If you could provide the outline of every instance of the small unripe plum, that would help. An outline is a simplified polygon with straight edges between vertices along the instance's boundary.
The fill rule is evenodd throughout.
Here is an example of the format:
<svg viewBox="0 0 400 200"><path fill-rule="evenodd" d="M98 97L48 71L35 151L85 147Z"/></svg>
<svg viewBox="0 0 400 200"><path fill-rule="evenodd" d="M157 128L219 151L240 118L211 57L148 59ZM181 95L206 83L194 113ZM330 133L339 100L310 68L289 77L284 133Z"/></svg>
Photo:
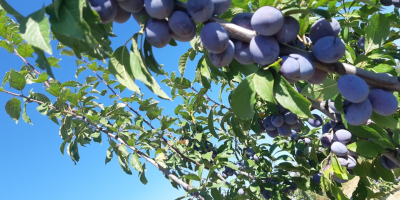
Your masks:
<svg viewBox="0 0 400 200"><path fill-rule="evenodd" d="M147 20L145 30L146 38L151 45L158 48L161 48L165 46L169 43L171 39L171 35L170 33L171 31L166 20L160 20L152 18L151 18Z"/></svg>
<svg viewBox="0 0 400 200"><path fill-rule="evenodd" d="M271 36L277 33L282 27L284 23L284 17L281 11L277 9L274 7L269 6L265 6L260 8L254 13L254 14L251 20L251 24L254 30L258 33L264 36Z"/></svg>
<svg viewBox="0 0 400 200"><path fill-rule="evenodd" d="M252 26L251 25L251 19L253 15L253 13L245 12L237 14L232 18L231 23L232 23L247 29L252 30L253 30Z"/></svg>
<svg viewBox="0 0 400 200"><path fill-rule="evenodd" d="M361 78L355 75L351 74L346 74L341 77L338 81L337 86L341 95L347 100L354 103L359 103L365 100L368 96L369 92L369 88L366 82Z"/></svg>
<svg viewBox="0 0 400 200"><path fill-rule="evenodd" d="M291 133L291 129L289 125L285 124L281 125L283 126L277 127L277 129L280 135L286 137L284 136L288 136L291 135L292 131Z"/></svg>
<svg viewBox="0 0 400 200"><path fill-rule="evenodd" d="M271 122L275 127L279 127L283 125L285 121L283 116L281 115L272 115L271 118Z"/></svg>
<svg viewBox="0 0 400 200"><path fill-rule="evenodd" d="M206 21L211 18L214 12L214 5L212 1L213 0L188 0L187 3L187 10L191 17L196 21L202 23Z"/></svg>
<svg viewBox="0 0 400 200"><path fill-rule="evenodd" d="M336 131L334 134L334 140L340 142L344 144L348 144L346 143L350 142L350 141L352 137L352 135L348 130L343 129Z"/></svg>
<svg viewBox="0 0 400 200"><path fill-rule="evenodd" d="M118 7L118 2L115 0L89 0L89 1L91 8L99 14L101 21L103 24L111 22L115 17L117 15Z"/></svg>
<svg viewBox="0 0 400 200"><path fill-rule="evenodd" d="M272 63L276 61L279 55L279 51L280 51L279 45L275 38L266 36L258 35L254 37L253 37L250 43L250 52L255 62L256 62L261 65L267 65Z"/></svg>
<svg viewBox="0 0 400 200"><path fill-rule="evenodd" d="M311 41L315 44L318 40L324 37L329 36L337 37L339 33L341 28L339 23L335 18L331 18L331 22L330 22L324 18L322 18L318 20L311 26L310 33L310 37Z"/></svg>
<svg viewBox="0 0 400 200"><path fill-rule="evenodd" d="M150 16L156 19L164 19L168 17L172 14L174 7L174 0L144 0L146 10Z"/></svg>
<svg viewBox="0 0 400 200"><path fill-rule="evenodd" d="M284 22L282 27L276 34L276 38L278 42L282 43L286 43L294 40L299 32L300 28L300 24L299 23L295 18L290 16L286 16L285 18L284 16Z"/></svg>
<svg viewBox="0 0 400 200"><path fill-rule="evenodd" d="M222 67L227 66L231 63L234 57L235 51L235 47L233 42L229 40L229 44L228 46L223 52L219 53L209 53L210 55L210 59L214 66L218 67Z"/></svg>
<svg viewBox="0 0 400 200"><path fill-rule="evenodd" d="M373 89L369 94L368 98L370 101L374 112L375 112L380 115L384 116L388 116L393 114L397 111L398 107L398 101L396 97L394 96L392 92L380 89Z"/></svg>
<svg viewBox="0 0 400 200"><path fill-rule="evenodd" d="M313 127L318 127L322 126L323 122L323 119L321 118L322 117L316 114L314 114L312 115L316 118L314 119L310 118L308 119L308 123Z"/></svg>
<svg viewBox="0 0 400 200"><path fill-rule="evenodd" d="M346 156L348 153L348 151L347 147L343 144L339 142L333 142L330 148L331 148L331 151L338 156Z"/></svg>
<svg viewBox="0 0 400 200"><path fill-rule="evenodd" d="M366 99L360 103L351 103L343 107L344 112L345 114L345 118L348 123L354 126L363 125L365 125L370 118L372 114L372 106L369 100L370 99Z"/></svg>
<svg viewBox="0 0 400 200"><path fill-rule="evenodd" d="M212 23L205 24L200 33L201 40L205 48L212 53L220 53L222 52L228 47L229 43L229 37L228 33L224 27L218 23L214 22L210 22Z"/></svg>
<svg viewBox="0 0 400 200"><path fill-rule="evenodd" d="M338 37L331 36L327 36L318 40L315 44L313 50L314 56L320 61L324 63L334 63L338 61L344 56L346 48L344 42Z"/></svg>

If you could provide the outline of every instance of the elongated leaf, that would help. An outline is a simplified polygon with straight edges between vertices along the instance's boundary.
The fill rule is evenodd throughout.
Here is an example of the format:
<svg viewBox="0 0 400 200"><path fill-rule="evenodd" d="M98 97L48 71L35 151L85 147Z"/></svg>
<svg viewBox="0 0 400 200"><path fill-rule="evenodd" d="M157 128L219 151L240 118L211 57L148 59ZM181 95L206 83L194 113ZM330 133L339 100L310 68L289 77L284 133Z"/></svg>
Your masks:
<svg viewBox="0 0 400 200"><path fill-rule="evenodd" d="M23 90L25 88L26 82L25 78L22 74L18 72L13 69L12 68L10 74L9 78L9 82L11 87L17 90Z"/></svg>
<svg viewBox="0 0 400 200"><path fill-rule="evenodd" d="M189 51L185 53L180 57L179 62L179 70L181 74L181 78L182 77L184 76L185 70L190 53L194 50L193 49L189 49Z"/></svg>
<svg viewBox="0 0 400 200"><path fill-rule="evenodd" d="M21 109L21 104L20 100L16 98L12 98L6 103L5 108L6 112L17 124L20 117Z"/></svg>
<svg viewBox="0 0 400 200"><path fill-rule="evenodd" d="M131 155L130 162L133 168L140 172L143 172L143 169L140 161L139 160L138 155L135 153L134 153Z"/></svg>
<svg viewBox="0 0 400 200"><path fill-rule="evenodd" d="M28 116L26 110L27 103L26 102L23 108L22 117L25 122L30 124L33 125L32 121L31 120Z"/></svg>
<svg viewBox="0 0 400 200"><path fill-rule="evenodd" d="M231 98L231 106L233 111L236 115L238 117L242 119L252 119L254 115L254 105L256 100L255 97L256 91L255 93L254 81L253 81L255 74L251 74L242 81L234 91Z"/></svg>
<svg viewBox="0 0 400 200"><path fill-rule="evenodd" d="M314 100L315 101L323 101L331 99L339 93L339 91L337 87L337 82L331 79L327 78L322 84L309 84L305 87L302 89L301 94L302 94Z"/></svg>
<svg viewBox="0 0 400 200"><path fill-rule="evenodd" d="M384 148L378 145L371 141L357 141L359 142L355 142L347 146L348 149L357 153L361 155L362 156L369 158L374 158L378 156L378 154L385 152Z"/></svg>
<svg viewBox="0 0 400 200"><path fill-rule="evenodd" d="M208 118L208 127L210 131L210 132L215 138L219 138L218 135L215 130L213 116L213 111L211 108Z"/></svg>
<svg viewBox="0 0 400 200"><path fill-rule="evenodd" d="M184 178L192 180L200 181L200 178L195 174L188 174L181 177Z"/></svg>
<svg viewBox="0 0 400 200"><path fill-rule="evenodd" d="M264 100L273 103L275 103L274 95L273 92L274 80L273 76L269 70L259 70L255 76L254 77L254 85L256 93Z"/></svg>

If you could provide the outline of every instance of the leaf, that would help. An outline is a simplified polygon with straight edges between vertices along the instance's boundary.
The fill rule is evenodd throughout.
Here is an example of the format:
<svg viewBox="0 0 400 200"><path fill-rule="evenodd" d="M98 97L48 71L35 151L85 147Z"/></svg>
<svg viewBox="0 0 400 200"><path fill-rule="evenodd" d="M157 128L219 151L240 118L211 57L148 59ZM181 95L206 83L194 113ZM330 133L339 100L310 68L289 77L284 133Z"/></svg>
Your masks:
<svg viewBox="0 0 400 200"><path fill-rule="evenodd" d="M254 85L256 93L264 100L273 103L275 103L275 101L273 93L274 80L273 76L269 70L259 70L256 75L255 73L254 80Z"/></svg>
<svg viewBox="0 0 400 200"><path fill-rule="evenodd" d="M132 91L136 92L136 93L140 94L140 89L135 83L135 79L134 79L132 70L130 64L130 58L128 50L125 46L121 46L116 50L115 51L109 61L109 66L108 68L111 74L113 74L118 81L123 85ZM80 70L80 72L84 70L84 68ZM77 74L79 75L78 71Z"/></svg>
<svg viewBox="0 0 400 200"><path fill-rule="evenodd" d="M132 173L129 167L129 165L127 161L127 158L120 155L118 157L119 164L122 169L126 174L131 175L132 175Z"/></svg>
<svg viewBox="0 0 400 200"><path fill-rule="evenodd" d="M311 105L311 103L301 95L296 92L286 80L279 75L275 77L274 88L275 97L277 101L278 102L284 107L288 109L299 117L302 118L313 118L313 117L310 111Z"/></svg>
<svg viewBox="0 0 400 200"><path fill-rule="evenodd" d="M374 158L378 156L380 154L385 152L385 149L379 145L371 141L367 141L363 140L364 141L358 141L351 144L347 146L348 149L357 153L367 158Z"/></svg>
<svg viewBox="0 0 400 200"><path fill-rule="evenodd" d="M17 124L20 117L21 109L21 103L19 99L13 97L13 98L8 101L5 106L5 109L8 115L9 115Z"/></svg>
<svg viewBox="0 0 400 200"><path fill-rule="evenodd" d="M174 117L169 118L164 116L163 116L161 120L161 130L164 130L170 127L178 118Z"/></svg>
<svg viewBox="0 0 400 200"><path fill-rule="evenodd" d="M25 78L24 77L21 73L18 72L13 69L12 68L10 74L9 79L9 83L11 87L17 90L23 90L25 88L26 82Z"/></svg>
<svg viewBox="0 0 400 200"><path fill-rule="evenodd" d="M112 149L111 145L107 151L106 159L105 160L105 164L106 164L111 161L112 157L113 159L113 154L110 149Z"/></svg>
<svg viewBox="0 0 400 200"><path fill-rule="evenodd" d="M23 108L22 117L22 118L25 122L30 124L33 125L32 121L31 120L28 116L26 110L27 103L26 102Z"/></svg>
<svg viewBox="0 0 400 200"><path fill-rule="evenodd" d="M316 101L323 101L331 99L336 96L339 92L338 88L337 87L337 82L331 79L327 78L322 84L309 84L305 87L302 89L301 94L306 96Z"/></svg>
<svg viewBox="0 0 400 200"><path fill-rule="evenodd" d="M36 62L38 67L42 69L47 71L47 73L50 77L54 78L54 75L52 71L51 66L44 53L44 51L35 47L33 47L34 51L37 56Z"/></svg>
<svg viewBox="0 0 400 200"><path fill-rule="evenodd" d="M133 76L145 84L154 94L158 95L158 97L163 99L172 100L161 88L145 66L142 58L141 54L137 48L137 44L138 34L135 34L132 41L132 45L130 55L130 61L132 69Z"/></svg>
<svg viewBox="0 0 400 200"><path fill-rule="evenodd" d="M368 24L365 29L366 30L365 39L365 54L367 54L373 50L378 48L384 44L386 40L386 39L389 35L390 27L390 23L384 14L378 13L374 13L368 20Z"/></svg>
<svg viewBox="0 0 400 200"><path fill-rule="evenodd" d="M32 55L34 51L34 50L30 44L26 43L21 43L23 44L18 45L17 50L18 54L23 57L25 58L29 57L33 57L33 55Z"/></svg>
<svg viewBox="0 0 400 200"><path fill-rule="evenodd" d="M50 54L52 54L52 50L50 44L50 25L46 15L46 10L44 6L41 9L33 13L22 20L20 22L20 30L22 38L27 41L30 45L34 46Z"/></svg>
<svg viewBox="0 0 400 200"><path fill-rule="evenodd" d="M373 163L375 168L376 173L384 180L388 182L394 182L395 180L394 174L393 174L392 170L389 170L384 167L383 166L381 163L380 158L376 158Z"/></svg>
<svg viewBox="0 0 400 200"><path fill-rule="evenodd" d="M183 77L185 72L185 70L187 63L190 53L191 51L192 53L193 49L189 49L189 51L185 53L180 57L178 67L179 65L179 72L181 73L181 77Z"/></svg>
<svg viewBox="0 0 400 200"><path fill-rule="evenodd" d="M143 169L140 161L139 160L137 153L134 152L131 156L130 161L131 164L134 169L140 172L143 172Z"/></svg>
<svg viewBox="0 0 400 200"><path fill-rule="evenodd" d="M213 116L213 111L211 108L210 111L208 118L208 127L210 131L210 132L214 137L218 139L219 138L218 135L215 130Z"/></svg>
<svg viewBox="0 0 400 200"><path fill-rule="evenodd" d="M285 12L284 13L285 16L287 16L300 13L306 14L313 13L317 14L329 20L331 19L331 16L328 11L321 9L313 9L307 8L309 9L291 9Z"/></svg>
<svg viewBox="0 0 400 200"><path fill-rule="evenodd" d="M42 83L48 80L48 78L49 78L47 73L45 72L41 72L43 73L40 73L37 79L32 80L33 82L38 83Z"/></svg>
<svg viewBox="0 0 400 200"><path fill-rule="evenodd" d="M255 96L255 88L253 79L254 79L255 74L252 74L245 78L238 86L233 92L231 98L231 104L232 110L235 114L238 117L242 119L252 119L254 115L254 105L256 101Z"/></svg>
<svg viewBox="0 0 400 200"><path fill-rule="evenodd" d="M188 175L183 175L182 178L184 178L192 180L200 181L200 178L195 174L186 174Z"/></svg>
<svg viewBox="0 0 400 200"><path fill-rule="evenodd" d="M143 174L142 172L140 176L140 180L145 186L148 182L145 176L145 175L144 171Z"/></svg>
<svg viewBox="0 0 400 200"><path fill-rule="evenodd" d="M14 48L12 44L7 41L3 40L0 40L0 47L2 47L6 49L9 53L13 53L14 52Z"/></svg>

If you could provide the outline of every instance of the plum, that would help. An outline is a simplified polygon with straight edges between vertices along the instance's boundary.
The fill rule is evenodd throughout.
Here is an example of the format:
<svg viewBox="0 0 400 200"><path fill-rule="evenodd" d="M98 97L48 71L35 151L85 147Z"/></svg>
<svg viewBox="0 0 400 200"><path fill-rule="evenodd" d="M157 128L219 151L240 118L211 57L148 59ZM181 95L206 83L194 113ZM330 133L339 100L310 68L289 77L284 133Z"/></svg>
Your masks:
<svg viewBox="0 0 400 200"><path fill-rule="evenodd" d="M298 189L297 184L293 182L291 182L289 188L289 190L294 191Z"/></svg>
<svg viewBox="0 0 400 200"><path fill-rule="evenodd" d="M222 67L227 66L231 63L234 57L235 51L235 47L232 41L229 40L229 44L228 46L223 52L219 53L209 53L211 62L212 62L214 66L218 67Z"/></svg>
<svg viewBox="0 0 400 200"><path fill-rule="evenodd" d="M329 123L328 123L324 124L324 126L322 128L322 133L329 133L331 128L332 128L332 125Z"/></svg>
<svg viewBox="0 0 400 200"><path fill-rule="evenodd" d="M308 138L304 138L305 145L306 144L311 144L312 142L312 140Z"/></svg>
<svg viewBox="0 0 400 200"><path fill-rule="evenodd" d="M249 147L246 149L247 155L247 157L252 157L255 153L253 149L251 148L253 147Z"/></svg>
<svg viewBox="0 0 400 200"><path fill-rule="evenodd" d="M277 108L279 113L282 114L283 114L289 111L288 109L284 108L281 104L277 104Z"/></svg>
<svg viewBox="0 0 400 200"><path fill-rule="evenodd" d="M145 8L143 7L139 12L133 13L132 14L132 15L137 23L139 24L144 21L145 18L149 16Z"/></svg>
<svg viewBox="0 0 400 200"><path fill-rule="evenodd" d="M361 37L360 38L357 42L357 45L360 49L365 50L365 37L363 36Z"/></svg>
<svg viewBox="0 0 400 200"><path fill-rule="evenodd" d="M193 35L193 32L195 35L196 29L196 25L194 21L184 12L180 11L176 11L172 13L173 14L169 17L168 22L169 26L172 32L173 32L177 35L185 38Z"/></svg>
<svg viewBox="0 0 400 200"><path fill-rule="evenodd" d="M324 18L320 18L322 19L317 20L311 27L309 35L312 42L316 45L317 41L324 37L329 36L337 37L340 31L340 27L341 28L339 23L336 19L332 18L331 17L331 22L330 22Z"/></svg>
<svg viewBox="0 0 400 200"><path fill-rule="evenodd" d="M239 196L240 195L243 195L244 193L244 191L241 187L238 191Z"/></svg>
<svg viewBox="0 0 400 200"><path fill-rule="evenodd" d="M321 118L322 117L316 114L314 114L312 115L316 118L314 119L310 118L308 119L308 123L313 127L318 127L322 126L323 122L323 119Z"/></svg>
<svg viewBox="0 0 400 200"><path fill-rule="evenodd" d="M321 173L316 173L318 174L314 174L312 177L312 179L315 183L320 184L321 183L321 179L322 175Z"/></svg>
<svg viewBox="0 0 400 200"><path fill-rule="evenodd" d="M277 129L272 131L267 131L267 135L272 138L274 138L278 136L279 134L278 130Z"/></svg>
<svg viewBox="0 0 400 200"><path fill-rule="evenodd" d="M285 124L281 125L283 126L277 127L277 129L278 133L282 136L287 136L291 135L292 131L291 133L291 129L289 125Z"/></svg>
<svg viewBox="0 0 400 200"><path fill-rule="evenodd" d="M172 14L174 7L174 0L144 0L146 10L150 16L156 19L164 19Z"/></svg>
<svg viewBox="0 0 400 200"><path fill-rule="evenodd" d="M296 140L297 136L298 138L298 133L294 130L290 131L292 132L291 136L290 134L291 140Z"/></svg>
<svg viewBox="0 0 400 200"><path fill-rule="evenodd" d="M214 5L214 10L213 14L218 15L225 13L229 8L231 4L232 0L212 0L212 1Z"/></svg>
<svg viewBox="0 0 400 200"><path fill-rule="evenodd" d="M267 131L271 131L276 130L276 127L272 124L271 120L271 116L266 117L263 121L263 125L264 127Z"/></svg>
<svg viewBox="0 0 400 200"><path fill-rule="evenodd" d="M303 80L311 78L314 74L315 70L315 68L313 64L308 58L303 56L299 54L290 54L289 56L293 57L299 64L300 68L300 79Z"/></svg>
<svg viewBox="0 0 400 200"><path fill-rule="evenodd" d="M320 84L324 82L327 78L328 76L328 72L326 71L315 68L315 70L313 76L306 80L308 83L313 84Z"/></svg>
<svg viewBox="0 0 400 200"><path fill-rule="evenodd" d="M295 79L300 79L300 66L298 61L293 57L289 56L284 56L283 55L282 60L280 63L280 74L286 78L286 79L297 80Z"/></svg>
<svg viewBox="0 0 400 200"><path fill-rule="evenodd" d="M176 40L182 42L187 42L191 41L196 35L196 32L193 32L193 34L187 37L182 37L178 35L175 34L175 33L171 31L171 37Z"/></svg>
<svg viewBox="0 0 400 200"><path fill-rule="evenodd" d="M345 99L351 102L355 103L359 103L365 100L368 96L369 92L369 88L366 82L361 78L355 75L351 74L346 74L341 77L338 81L337 86L340 93Z"/></svg>
<svg viewBox="0 0 400 200"><path fill-rule="evenodd" d="M391 6L392 4L392 0L380 0L381 4L385 6Z"/></svg>
<svg viewBox="0 0 400 200"><path fill-rule="evenodd" d="M212 17L214 10L214 5L212 1L213 0L188 0L187 3L187 10L190 16L196 21L202 23L206 21Z"/></svg>
<svg viewBox="0 0 400 200"><path fill-rule="evenodd" d="M323 146L327 148L330 148L332 144L332 140L333 138L331 134L327 133L323 134L320 140L322 145Z"/></svg>
<svg viewBox="0 0 400 200"><path fill-rule="evenodd" d="M335 175L337 174L334 174L333 177L336 182L341 183L345 183L349 181L347 180L345 180L340 178Z"/></svg>
<svg viewBox="0 0 400 200"><path fill-rule="evenodd" d="M338 61L344 56L346 48L344 42L339 37L331 36L327 36L318 40L315 44L313 49L313 53L316 58L320 61L324 63L334 63Z"/></svg>
<svg viewBox="0 0 400 200"><path fill-rule="evenodd" d="M368 98L370 101L374 112L375 112L380 115L384 116L388 116L393 114L397 111L398 107L398 101L396 97L394 96L392 92L381 89L373 89L369 94Z"/></svg>
<svg viewBox="0 0 400 200"><path fill-rule="evenodd" d="M398 168L398 166L388 158L386 156L382 155L381 158L381 163L385 168L390 170Z"/></svg>
<svg viewBox="0 0 400 200"><path fill-rule="evenodd" d="M363 102L359 103L349 103L345 106L343 108L345 114L345 118L348 123L354 126L363 125L365 125L370 118L372 114L372 106L369 100L370 99L365 99Z"/></svg>
<svg viewBox="0 0 400 200"><path fill-rule="evenodd" d="M350 142L350 141L352 137L352 135L348 130L342 129L337 131L334 134L334 139L335 141L343 143L344 144L348 144L346 143Z"/></svg>
<svg viewBox="0 0 400 200"><path fill-rule="evenodd" d="M117 0L119 5L122 9L131 13L139 12L144 6L144 0Z"/></svg>
<svg viewBox="0 0 400 200"><path fill-rule="evenodd" d="M256 155L254 155L253 158L254 161L259 161L259 157Z"/></svg>
<svg viewBox="0 0 400 200"><path fill-rule="evenodd" d="M118 10L118 2L115 0L89 0L90 5L92 9L98 13L100 17L101 23L105 24L110 22L113 21L113 20L117 14Z"/></svg>
<svg viewBox="0 0 400 200"><path fill-rule="evenodd" d="M229 41L229 37L228 33L225 28L220 25L220 24L215 22L211 22L211 23L206 24L202 29L200 33L201 40L205 48L212 53L220 53L224 51L228 46L230 42Z"/></svg>
<svg viewBox="0 0 400 200"><path fill-rule="evenodd" d="M352 156L348 156L347 159L347 169L353 169L355 168L357 164L357 160L353 157Z"/></svg>
<svg viewBox="0 0 400 200"><path fill-rule="evenodd" d="M284 16L284 22L282 27L275 35L278 42L282 43L286 43L294 40L299 32L300 28L300 24L299 23L295 18L290 16L286 16L285 18Z"/></svg>
<svg viewBox="0 0 400 200"><path fill-rule="evenodd" d="M303 124L301 120L299 118L296 123L292 125L291 126L292 129L300 129L301 128Z"/></svg>
<svg viewBox="0 0 400 200"><path fill-rule="evenodd" d="M338 156L344 156L348 155L349 152L346 146L343 144L339 142L333 142L330 148L332 152Z"/></svg>
<svg viewBox="0 0 400 200"><path fill-rule="evenodd" d="M267 190L265 190L265 189L261 191L261 195L265 198L264 199L270 200L268 199L271 199L271 191Z"/></svg>
<svg viewBox="0 0 400 200"><path fill-rule="evenodd" d="M277 33L282 27L284 23L284 17L281 11L275 8L276 7L267 6L263 6L256 11L251 19L251 24L253 29L258 33L264 36L271 36Z"/></svg>
<svg viewBox="0 0 400 200"><path fill-rule="evenodd" d="M255 62L256 62L261 65L267 65L272 63L278 59L279 53L280 50L279 45L275 38L266 36L258 35L254 37L253 37L250 43L250 52Z"/></svg>
<svg viewBox="0 0 400 200"><path fill-rule="evenodd" d="M333 131L336 131L342 129L346 129L346 127L342 124L338 124L340 125L336 125L333 129ZM332 124L331 123L331 125L332 125Z"/></svg>
<svg viewBox="0 0 400 200"><path fill-rule="evenodd" d="M286 112L283 116L284 116L284 122L289 125L293 125L297 123L298 121L298 116L295 114L289 111L290 112Z"/></svg>
<svg viewBox="0 0 400 200"><path fill-rule="evenodd" d="M263 125L263 124L262 120L258 120L258 122L260 129L260 133L259 131L260 134L266 131Z"/></svg>
<svg viewBox="0 0 400 200"><path fill-rule="evenodd" d="M276 126L274 127L279 127L283 125L285 121L283 116L281 115L271 115L271 121L272 125Z"/></svg>
<svg viewBox="0 0 400 200"><path fill-rule="evenodd" d="M250 52L249 43L244 42L239 40L233 40L234 45L235 47L235 51L234 58L240 63L246 65L250 64L254 62L252 56Z"/></svg>
<svg viewBox="0 0 400 200"><path fill-rule="evenodd" d="M128 21L132 14L129 12L125 10L124 10L119 6L118 5L118 10L116 15L113 20L114 22L119 23L126 23L124 22Z"/></svg>
<svg viewBox="0 0 400 200"><path fill-rule="evenodd" d="M169 43L171 39L171 35L170 33L171 31L166 20L160 20L152 18L151 18L147 20L145 30L146 38L151 45L158 48L161 48L165 46Z"/></svg>
<svg viewBox="0 0 400 200"><path fill-rule="evenodd" d="M245 12L237 14L232 18L231 23L232 23L247 29L253 30L252 26L251 25L251 19L253 15L253 13Z"/></svg>
<svg viewBox="0 0 400 200"><path fill-rule="evenodd" d="M348 163L348 161L346 160L348 160L347 156L341 156L343 157L339 156L337 158L339 162L340 165L343 166L347 167Z"/></svg>

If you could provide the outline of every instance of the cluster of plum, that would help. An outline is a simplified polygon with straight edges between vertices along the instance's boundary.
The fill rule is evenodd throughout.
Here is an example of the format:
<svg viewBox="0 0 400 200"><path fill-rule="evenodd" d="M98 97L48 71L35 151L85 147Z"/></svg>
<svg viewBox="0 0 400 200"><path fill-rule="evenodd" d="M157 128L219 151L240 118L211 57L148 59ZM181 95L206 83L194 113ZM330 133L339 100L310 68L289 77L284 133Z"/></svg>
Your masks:
<svg viewBox="0 0 400 200"><path fill-rule="evenodd" d="M144 0L89 0L90 5L92 9L98 13L100 17L101 23L108 23L112 21L119 23L124 23L129 20L130 17L136 13L138 13L143 9L144 5Z"/></svg>
<svg viewBox="0 0 400 200"><path fill-rule="evenodd" d="M347 122L352 125L363 125L367 123L371 116L373 111L378 114L384 116L388 116L393 114L397 111L398 107L398 101L396 97L392 92L377 88L371 88L371 90L365 81L361 78L355 75L350 74L346 74L339 79L337 86L341 95L345 98L343 105L344 116Z"/></svg>
<svg viewBox="0 0 400 200"><path fill-rule="evenodd" d="M397 8L400 8L400 0L382 0L380 1L382 5L386 6L390 6L393 5Z"/></svg>

